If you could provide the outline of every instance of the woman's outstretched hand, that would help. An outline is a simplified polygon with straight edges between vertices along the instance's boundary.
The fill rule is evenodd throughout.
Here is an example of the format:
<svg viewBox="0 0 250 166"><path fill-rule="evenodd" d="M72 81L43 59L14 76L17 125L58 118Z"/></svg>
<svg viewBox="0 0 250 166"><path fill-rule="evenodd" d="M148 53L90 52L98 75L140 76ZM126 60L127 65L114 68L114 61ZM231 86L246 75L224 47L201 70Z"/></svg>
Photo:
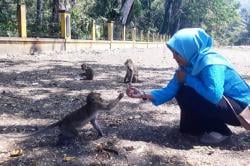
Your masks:
<svg viewBox="0 0 250 166"><path fill-rule="evenodd" d="M143 92L136 88L131 86L128 86L127 90L126 91L127 96L131 97L132 98L142 98L143 96Z"/></svg>

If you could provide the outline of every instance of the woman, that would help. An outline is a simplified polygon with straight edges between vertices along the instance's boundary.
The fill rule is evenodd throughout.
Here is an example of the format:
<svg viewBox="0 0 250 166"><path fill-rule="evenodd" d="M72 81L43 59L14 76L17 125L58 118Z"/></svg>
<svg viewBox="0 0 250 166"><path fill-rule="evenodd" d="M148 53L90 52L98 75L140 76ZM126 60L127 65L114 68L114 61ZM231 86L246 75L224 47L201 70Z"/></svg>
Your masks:
<svg viewBox="0 0 250 166"><path fill-rule="evenodd" d="M212 39L203 29L197 28L186 28L175 33L167 43L167 47L172 51L173 57L177 62L179 67L174 74L173 78L166 87L151 90L146 93L134 87L128 87L127 92L126 90L128 96L134 98L141 98L145 100L150 100L155 105L160 105L170 100L175 97L181 110L180 132L193 135L201 135L201 142L215 144L226 140L232 133L226 124L236 126L240 126L240 123L234 113L225 99L226 98L230 103L238 114L248 105L250 104L250 87L240 76L234 69L230 63L221 55L212 49Z"/></svg>

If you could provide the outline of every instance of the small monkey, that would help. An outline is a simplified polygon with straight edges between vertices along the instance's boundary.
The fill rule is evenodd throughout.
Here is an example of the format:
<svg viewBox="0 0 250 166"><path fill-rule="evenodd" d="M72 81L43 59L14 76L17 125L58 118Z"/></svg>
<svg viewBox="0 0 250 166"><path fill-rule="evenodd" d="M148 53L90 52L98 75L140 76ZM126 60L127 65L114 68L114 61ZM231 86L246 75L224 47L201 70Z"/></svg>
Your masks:
<svg viewBox="0 0 250 166"><path fill-rule="evenodd" d="M102 137L103 133L101 129L96 120L98 112L101 110L110 110L115 107L122 98L123 98L124 94L120 93L116 99L109 103L105 103L105 101L101 98L101 94L99 93L92 92L87 95L87 103L82 107L73 112L72 112L67 115L62 119L50 125L43 129L33 133L29 135L23 136L21 137L35 136L41 133L45 132L50 129L57 127L60 129L60 133L59 138L57 144L60 145L68 144L71 140L78 136L78 129L82 127L89 122L91 123L93 127L97 130L98 136Z"/></svg>
<svg viewBox="0 0 250 166"><path fill-rule="evenodd" d="M81 76L83 80L93 80L94 76L94 72L92 68L88 66L86 65L88 64L83 64L82 63L81 68L83 71L84 72L79 75Z"/></svg>
<svg viewBox="0 0 250 166"><path fill-rule="evenodd" d="M124 78L124 83L129 83L129 84L138 82L138 71L137 67L136 67L131 59L127 59L124 64L126 69L126 74Z"/></svg>

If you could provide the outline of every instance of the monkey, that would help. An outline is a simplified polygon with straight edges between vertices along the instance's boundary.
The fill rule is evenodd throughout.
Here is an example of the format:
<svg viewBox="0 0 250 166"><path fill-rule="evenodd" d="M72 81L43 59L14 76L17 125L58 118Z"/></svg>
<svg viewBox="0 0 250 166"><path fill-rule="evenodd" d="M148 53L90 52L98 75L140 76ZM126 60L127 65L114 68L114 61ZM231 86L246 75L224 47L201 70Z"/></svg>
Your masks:
<svg viewBox="0 0 250 166"><path fill-rule="evenodd" d="M86 104L80 108L70 113L60 120L36 132L29 134L30 135L20 136L23 137L35 136L37 135L45 132L50 129L57 127L59 128L60 132L59 136L58 137L57 145L65 145L69 144L72 140L78 136L78 130L89 122L90 122L95 129L96 129L98 136L98 137L102 137L104 134L96 120L98 112L101 110L110 110L116 106L120 100L124 97L124 93L120 93L116 99L108 103L104 103L106 102L101 98L101 93L92 92L87 95Z"/></svg>
<svg viewBox="0 0 250 166"><path fill-rule="evenodd" d="M93 80L94 76L94 70L90 67L86 65L88 64L83 64L82 63L81 68L83 71L84 72L80 74L82 80Z"/></svg>
<svg viewBox="0 0 250 166"><path fill-rule="evenodd" d="M133 59L127 59L124 64L126 69L126 74L124 78L124 83L129 83L129 84L138 82L138 70L136 66L134 64L132 60Z"/></svg>

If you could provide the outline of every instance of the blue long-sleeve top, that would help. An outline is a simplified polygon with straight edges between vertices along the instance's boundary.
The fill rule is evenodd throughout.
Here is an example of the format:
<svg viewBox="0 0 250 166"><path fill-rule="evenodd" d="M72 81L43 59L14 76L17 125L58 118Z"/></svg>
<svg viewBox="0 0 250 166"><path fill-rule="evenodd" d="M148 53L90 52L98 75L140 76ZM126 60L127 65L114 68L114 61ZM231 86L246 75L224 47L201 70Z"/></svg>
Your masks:
<svg viewBox="0 0 250 166"><path fill-rule="evenodd" d="M248 84L243 80L235 70L226 66L222 65L210 65L201 70L201 72L197 75L193 76L193 75L187 73L185 80L185 85L189 86L206 99L212 103L217 104L221 99L223 95L228 96L246 105L250 105L250 88ZM174 98L177 93L179 89L180 85L175 74L170 81L165 87L158 89L154 89L149 92L153 96L152 103L155 105L159 105L164 103Z"/></svg>

